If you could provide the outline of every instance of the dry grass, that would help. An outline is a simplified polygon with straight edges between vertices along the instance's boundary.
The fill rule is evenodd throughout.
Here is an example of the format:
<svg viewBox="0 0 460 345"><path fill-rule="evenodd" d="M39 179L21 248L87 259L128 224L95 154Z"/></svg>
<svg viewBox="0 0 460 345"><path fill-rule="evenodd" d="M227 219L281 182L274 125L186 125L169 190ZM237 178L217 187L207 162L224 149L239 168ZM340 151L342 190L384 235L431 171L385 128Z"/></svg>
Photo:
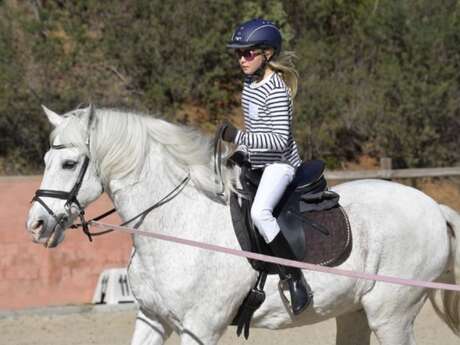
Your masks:
<svg viewBox="0 0 460 345"><path fill-rule="evenodd" d="M429 195L439 203L445 204L455 209L460 213L460 178L444 178L442 179L418 179L416 183L416 187L424 192Z"/></svg>
<svg viewBox="0 0 460 345"><path fill-rule="evenodd" d="M401 179L396 181L416 188L422 191L431 197L439 203L445 204L455 209L460 213L460 177L447 177L445 178L428 178L406 179ZM380 165L378 160L372 157L365 155L359 157L358 162L347 162L343 164L343 169L351 171L364 170L376 170L380 168ZM336 184L334 180L330 185Z"/></svg>

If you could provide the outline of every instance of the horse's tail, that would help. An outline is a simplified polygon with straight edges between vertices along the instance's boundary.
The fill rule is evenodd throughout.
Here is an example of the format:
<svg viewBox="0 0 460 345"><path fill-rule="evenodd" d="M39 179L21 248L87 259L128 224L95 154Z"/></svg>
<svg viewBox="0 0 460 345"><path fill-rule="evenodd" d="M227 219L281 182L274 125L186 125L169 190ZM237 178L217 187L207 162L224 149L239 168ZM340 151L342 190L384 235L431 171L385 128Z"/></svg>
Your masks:
<svg viewBox="0 0 460 345"><path fill-rule="evenodd" d="M449 283L460 285L460 214L451 208L445 205L440 205L441 210L447 223L451 241L451 259L446 278ZM441 299L441 303L435 298L436 290L431 290L430 295L430 299L436 312L456 335L460 337L460 292L443 290L440 291Z"/></svg>

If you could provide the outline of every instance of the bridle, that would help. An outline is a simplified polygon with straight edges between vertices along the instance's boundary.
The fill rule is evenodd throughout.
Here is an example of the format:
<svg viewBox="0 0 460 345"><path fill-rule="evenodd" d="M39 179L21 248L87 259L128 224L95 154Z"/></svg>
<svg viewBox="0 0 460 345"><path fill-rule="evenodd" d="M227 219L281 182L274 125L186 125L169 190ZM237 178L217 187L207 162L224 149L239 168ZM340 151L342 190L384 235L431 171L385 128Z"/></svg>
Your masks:
<svg viewBox="0 0 460 345"><path fill-rule="evenodd" d="M51 209L41 197L46 197L66 200L64 207L68 217L71 213L71 209L74 204L77 207L80 220L80 224L72 224L69 228L77 229L82 227L83 231L88 237L89 241L92 241L92 237L105 234L114 230L111 229L95 233L89 232L89 226L92 221L96 221L106 217L116 211L116 207L86 222L84 209L81 205L77 198L78 193L80 189L89 164L89 156L86 155L78 175L76 182L70 192L56 190L38 189L33 197L32 202L36 201L42 205L49 214L55 219L57 224L63 228L66 221L66 217L58 217ZM150 212L168 202L177 196L183 189L190 180L190 174L186 174L188 175L171 191L156 203L132 218L122 223L121 226L124 226L139 218L139 219L133 227L137 229L141 225L145 218ZM65 145L52 145L51 149L63 149L68 147Z"/></svg>
<svg viewBox="0 0 460 345"><path fill-rule="evenodd" d="M45 209L55 220L57 224L63 228L66 221L66 217L60 217L55 214L42 198L42 197L46 197L66 200L64 207L68 217L71 213L71 209L74 204L77 207L79 216L84 233L88 236L89 240L92 241L91 234L89 230L88 223L85 219L85 212L77 198L78 193L80 189L89 164L89 156L86 155L73 188L68 192L56 190L38 189L33 197L32 202L36 201L42 205ZM65 145L52 145L51 148L56 150L67 148Z"/></svg>

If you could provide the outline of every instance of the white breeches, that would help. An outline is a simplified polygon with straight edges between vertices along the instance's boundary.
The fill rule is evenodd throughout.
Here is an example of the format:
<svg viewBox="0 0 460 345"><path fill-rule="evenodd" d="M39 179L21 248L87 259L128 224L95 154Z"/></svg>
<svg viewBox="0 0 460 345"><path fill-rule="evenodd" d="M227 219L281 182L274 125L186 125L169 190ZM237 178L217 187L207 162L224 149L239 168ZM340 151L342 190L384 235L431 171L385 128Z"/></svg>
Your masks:
<svg viewBox="0 0 460 345"><path fill-rule="evenodd" d="M267 243L271 242L276 236L280 230L279 226L276 220L273 216L273 210L281 198L284 192L293 179L295 174L295 168L288 164L282 163L274 163L265 167L260 182L251 210L251 217L255 225L264 239Z"/></svg>

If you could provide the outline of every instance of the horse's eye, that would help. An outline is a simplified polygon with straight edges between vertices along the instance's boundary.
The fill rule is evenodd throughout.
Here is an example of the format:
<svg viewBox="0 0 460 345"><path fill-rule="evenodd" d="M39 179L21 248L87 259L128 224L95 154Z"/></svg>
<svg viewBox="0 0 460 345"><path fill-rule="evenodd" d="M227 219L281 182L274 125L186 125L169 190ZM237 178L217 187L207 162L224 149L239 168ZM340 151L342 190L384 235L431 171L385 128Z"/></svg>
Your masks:
<svg viewBox="0 0 460 345"><path fill-rule="evenodd" d="M77 165L77 161L70 160L66 160L62 165L62 168L65 169L72 169Z"/></svg>

